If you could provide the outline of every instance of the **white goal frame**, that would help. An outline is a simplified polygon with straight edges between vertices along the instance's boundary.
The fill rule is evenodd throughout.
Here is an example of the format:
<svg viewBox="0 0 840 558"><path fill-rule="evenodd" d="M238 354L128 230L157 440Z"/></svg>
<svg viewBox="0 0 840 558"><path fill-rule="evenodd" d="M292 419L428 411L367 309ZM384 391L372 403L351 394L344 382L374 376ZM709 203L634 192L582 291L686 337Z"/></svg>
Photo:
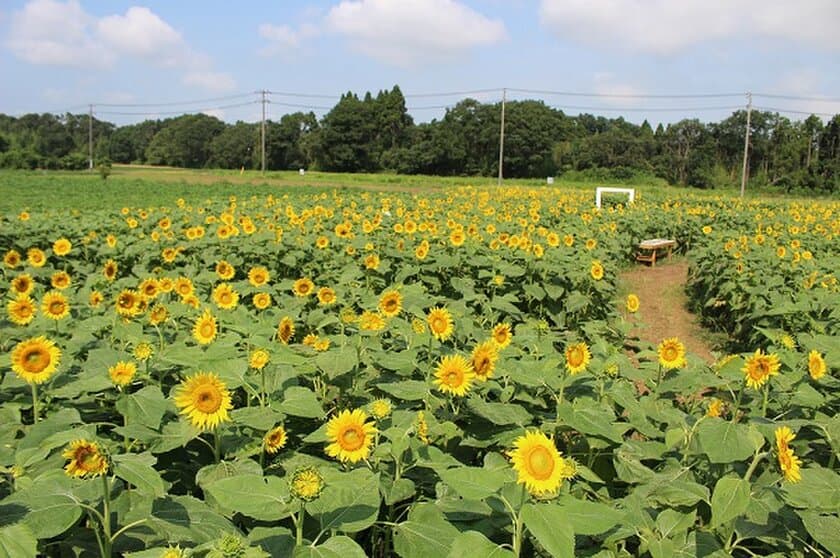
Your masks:
<svg viewBox="0 0 840 558"><path fill-rule="evenodd" d="M629 203L634 203L635 197L635 189L631 188L600 187L596 187L596 195L595 204L598 209L601 209L602 201L602 193L626 193L629 198Z"/></svg>

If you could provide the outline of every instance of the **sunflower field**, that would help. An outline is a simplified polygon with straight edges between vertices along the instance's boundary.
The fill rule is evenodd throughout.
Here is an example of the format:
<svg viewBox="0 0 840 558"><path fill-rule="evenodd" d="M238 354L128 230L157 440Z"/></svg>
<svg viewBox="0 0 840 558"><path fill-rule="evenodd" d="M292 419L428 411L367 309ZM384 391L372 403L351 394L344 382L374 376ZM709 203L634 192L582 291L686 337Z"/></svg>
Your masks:
<svg viewBox="0 0 840 558"><path fill-rule="evenodd" d="M283 190L141 207L18 209L0 217L4 309L0 325L0 556L253 557L620 557L829 556L840 553L840 379L839 202L751 201L696 195L642 194L634 205L594 209L589 191L539 187L455 187L418 193L356 190ZM687 292L706 324L727 334L729 345L713 364L687 352L676 336L651 345L630 334L644 320L646 300L618 288L618 272L632 263L637 242L656 237L674 238L692 265Z"/></svg>

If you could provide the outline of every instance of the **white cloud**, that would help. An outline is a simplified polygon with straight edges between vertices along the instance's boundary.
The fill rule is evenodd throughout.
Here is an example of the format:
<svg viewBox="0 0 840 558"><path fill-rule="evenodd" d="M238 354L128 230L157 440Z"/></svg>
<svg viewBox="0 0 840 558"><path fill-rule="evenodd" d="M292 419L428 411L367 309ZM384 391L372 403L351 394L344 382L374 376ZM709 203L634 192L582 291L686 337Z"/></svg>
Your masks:
<svg viewBox="0 0 840 558"><path fill-rule="evenodd" d="M229 74L220 72L200 71L193 71L184 75L182 82L186 85L199 87L210 91L219 92L228 92L233 91L236 87L236 83L233 77Z"/></svg>
<svg viewBox="0 0 840 558"><path fill-rule="evenodd" d="M132 6L123 15L115 14L97 18L85 12L78 0L29 0L23 8L11 15L11 30L5 45L19 58L32 64L105 69L111 68L121 61L141 60L156 66L176 68L185 72L183 82L214 91L228 91L236 87L230 75L211 71L212 63L207 56L191 49L180 33L148 8Z"/></svg>
<svg viewBox="0 0 840 558"><path fill-rule="evenodd" d="M799 97L803 99L777 99L757 96L753 97L753 102L757 107L770 108L782 107L806 113L813 113L827 115L840 114L840 102L833 100L821 100L824 95L820 92L825 89L821 87L824 76L818 71L809 67L783 73L771 89L774 93ZM788 113L781 112L793 120L801 120L808 117L804 114ZM830 117L822 116L824 121Z"/></svg>
<svg viewBox="0 0 840 558"><path fill-rule="evenodd" d="M612 73L606 72L600 72L593 75L593 92L603 96L600 100L606 104L611 104L619 106L625 106L634 105L639 103L639 99L633 97L646 93L642 89L629 83L618 81Z"/></svg>
<svg viewBox="0 0 840 558"><path fill-rule="evenodd" d="M259 26L258 31L260 36L268 41L268 46L264 48L259 52L263 55L270 55L287 53L300 48L305 40L318 36L320 33L317 27L311 24L303 24L296 30L288 25L275 25L266 23Z"/></svg>
<svg viewBox="0 0 840 558"><path fill-rule="evenodd" d="M594 2L590 0L541 0L540 13L542 24L563 40L568 38L601 46L606 49L627 48L638 51L668 54L704 41L744 37L782 39L840 50L840 35L835 32L836 23L840 20L840 3L835 0L802 0L795 2L784 0L602 0Z"/></svg>
<svg viewBox="0 0 840 558"><path fill-rule="evenodd" d="M498 43L506 38L506 30L502 21L490 19L455 0L344 0L327 12L325 23L329 30L347 37L353 47L371 57L400 66L410 66L429 61L437 61L463 52L475 46Z"/></svg>

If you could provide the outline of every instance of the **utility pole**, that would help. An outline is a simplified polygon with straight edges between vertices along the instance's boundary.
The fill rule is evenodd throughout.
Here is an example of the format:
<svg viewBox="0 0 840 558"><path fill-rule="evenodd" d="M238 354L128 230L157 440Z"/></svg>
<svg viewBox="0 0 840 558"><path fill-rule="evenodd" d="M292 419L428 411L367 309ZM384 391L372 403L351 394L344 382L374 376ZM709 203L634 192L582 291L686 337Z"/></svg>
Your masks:
<svg viewBox="0 0 840 558"><path fill-rule="evenodd" d="M748 157L750 134L750 126L752 103L751 91L746 93L747 99L747 113L745 134L744 149L742 173L740 196L744 196L748 170Z"/></svg>
<svg viewBox="0 0 840 558"><path fill-rule="evenodd" d="M503 94L501 108L500 142L499 149L498 181L498 185L501 186L503 178L503 164L504 142L505 120L506 89L507 88L503 88Z"/></svg>
<svg viewBox="0 0 840 558"><path fill-rule="evenodd" d="M266 169L265 148L266 131L265 124L266 102L267 102L266 97L267 91L262 89L261 94L262 113L261 126L261 171L264 175Z"/></svg>
<svg viewBox="0 0 840 558"><path fill-rule="evenodd" d="M89 170L92 170L94 166L93 163L93 126L92 122L93 118L93 104L90 104L89 107L88 131L89 141Z"/></svg>

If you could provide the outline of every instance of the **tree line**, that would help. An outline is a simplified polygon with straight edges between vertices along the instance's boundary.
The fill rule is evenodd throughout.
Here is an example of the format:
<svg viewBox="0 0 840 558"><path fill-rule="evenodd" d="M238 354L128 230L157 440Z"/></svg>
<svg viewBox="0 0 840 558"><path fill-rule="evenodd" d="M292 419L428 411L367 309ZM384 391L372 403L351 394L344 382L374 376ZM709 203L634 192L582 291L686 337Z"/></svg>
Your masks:
<svg viewBox="0 0 840 558"><path fill-rule="evenodd" d="M729 187L740 183L747 113L741 109L720 122L705 123L693 118L654 128L646 121L639 126L625 120L585 114L570 116L537 100L508 101L505 106L504 176L509 177L565 176L582 180L622 181L660 179L674 184L705 188ZM319 120L313 112L296 112L266 122L266 168L270 170L307 169L348 172L394 172L408 174L491 176L497 175L501 103L484 103L467 98L446 111L443 118L416 124L407 111L403 94L397 87L361 97L349 91ZM201 113L120 126L93 118L94 156L97 160L194 168L259 169L261 165L261 132L259 123L228 123ZM749 177L751 185L825 192L840 192L840 114L825 123L814 114L798 122L773 112L753 110L750 119ZM88 166L88 115L29 114L16 118L0 114L0 167L13 168L83 169Z"/></svg>

